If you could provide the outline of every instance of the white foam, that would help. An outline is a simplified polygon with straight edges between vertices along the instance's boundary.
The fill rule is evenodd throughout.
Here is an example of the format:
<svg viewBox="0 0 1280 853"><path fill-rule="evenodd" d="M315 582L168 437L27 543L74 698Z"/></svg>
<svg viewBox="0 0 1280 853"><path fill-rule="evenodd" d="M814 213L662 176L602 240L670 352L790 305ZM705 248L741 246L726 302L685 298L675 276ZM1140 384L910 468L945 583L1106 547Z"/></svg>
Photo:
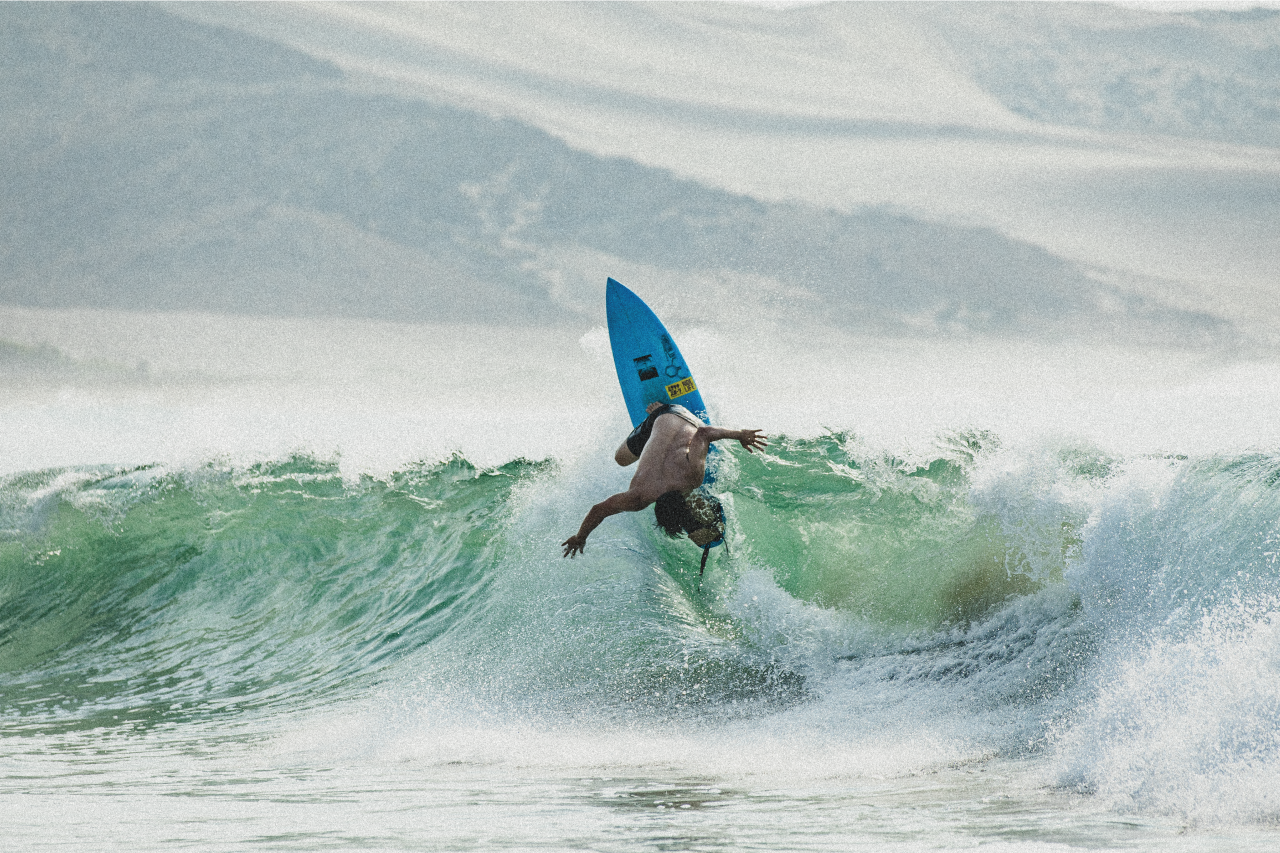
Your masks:
<svg viewBox="0 0 1280 853"><path fill-rule="evenodd" d="M1279 677L1280 620L1274 600L1224 605L1207 614L1187 637L1160 637L1125 654L1100 677L1097 696L1060 738L1058 763L1059 783L1089 789L1108 806L1120 812L1169 813L1195 824L1273 823L1280 811Z"/></svg>

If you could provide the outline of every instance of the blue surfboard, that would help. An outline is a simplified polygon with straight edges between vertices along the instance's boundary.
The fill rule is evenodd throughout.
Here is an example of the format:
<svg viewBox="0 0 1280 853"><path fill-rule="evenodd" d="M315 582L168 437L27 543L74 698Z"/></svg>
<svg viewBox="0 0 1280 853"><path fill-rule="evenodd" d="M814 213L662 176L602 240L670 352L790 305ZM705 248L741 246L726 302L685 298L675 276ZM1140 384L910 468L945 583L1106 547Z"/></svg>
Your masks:
<svg viewBox="0 0 1280 853"><path fill-rule="evenodd" d="M624 400L634 428L646 419L646 406L653 402L671 403L684 406L706 423L710 422L695 380L675 342L654 312L634 293L614 279L608 278L606 290L606 313L613 357Z"/></svg>
<svg viewBox="0 0 1280 853"><path fill-rule="evenodd" d="M615 368L632 425L637 426L645 420L647 406L654 401L682 405L709 426L710 420L696 381L677 345L660 320L641 298L613 278L608 278L606 289L606 309L608 328ZM711 445L704 487L714 482L711 463L717 448ZM722 545L723 539L718 539L707 547Z"/></svg>

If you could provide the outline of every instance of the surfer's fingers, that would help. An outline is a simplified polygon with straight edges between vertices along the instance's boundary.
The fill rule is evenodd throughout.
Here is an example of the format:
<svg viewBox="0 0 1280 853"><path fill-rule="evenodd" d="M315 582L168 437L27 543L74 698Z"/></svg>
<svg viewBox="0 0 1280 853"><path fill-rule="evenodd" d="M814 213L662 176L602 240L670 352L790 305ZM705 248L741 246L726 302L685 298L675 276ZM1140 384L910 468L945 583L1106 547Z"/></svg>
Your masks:
<svg viewBox="0 0 1280 853"><path fill-rule="evenodd" d="M745 435L740 440L741 445L750 452L754 452L755 449L761 449L767 446L766 437L760 434L760 430L744 430Z"/></svg>

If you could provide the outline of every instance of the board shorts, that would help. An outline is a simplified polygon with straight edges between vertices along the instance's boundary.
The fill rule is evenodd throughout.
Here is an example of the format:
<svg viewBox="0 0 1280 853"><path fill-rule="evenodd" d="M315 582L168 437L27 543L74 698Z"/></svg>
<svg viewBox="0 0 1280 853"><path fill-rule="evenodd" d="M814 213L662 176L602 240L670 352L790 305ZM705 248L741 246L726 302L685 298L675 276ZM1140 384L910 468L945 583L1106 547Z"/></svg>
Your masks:
<svg viewBox="0 0 1280 853"><path fill-rule="evenodd" d="M633 430L626 440L626 446L636 457L640 456L652 432L653 426L658 417L668 413L677 415L692 424L699 427L705 425L684 407L677 404L663 404L649 414L643 422Z"/></svg>

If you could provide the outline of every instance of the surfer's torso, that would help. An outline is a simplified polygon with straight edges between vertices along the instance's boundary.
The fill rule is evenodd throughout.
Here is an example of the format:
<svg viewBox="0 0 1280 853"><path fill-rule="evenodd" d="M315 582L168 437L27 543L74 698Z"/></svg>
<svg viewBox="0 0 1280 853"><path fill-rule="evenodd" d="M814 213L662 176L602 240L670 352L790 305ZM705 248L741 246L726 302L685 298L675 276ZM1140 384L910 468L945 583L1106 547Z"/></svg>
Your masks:
<svg viewBox="0 0 1280 853"><path fill-rule="evenodd" d="M672 406L667 411L660 413L652 423L651 430L639 458L637 470L629 487L647 502L655 501L659 496L669 491L676 490L688 493L702 484L705 473L708 441L697 441L702 422L682 407Z"/></svg>

